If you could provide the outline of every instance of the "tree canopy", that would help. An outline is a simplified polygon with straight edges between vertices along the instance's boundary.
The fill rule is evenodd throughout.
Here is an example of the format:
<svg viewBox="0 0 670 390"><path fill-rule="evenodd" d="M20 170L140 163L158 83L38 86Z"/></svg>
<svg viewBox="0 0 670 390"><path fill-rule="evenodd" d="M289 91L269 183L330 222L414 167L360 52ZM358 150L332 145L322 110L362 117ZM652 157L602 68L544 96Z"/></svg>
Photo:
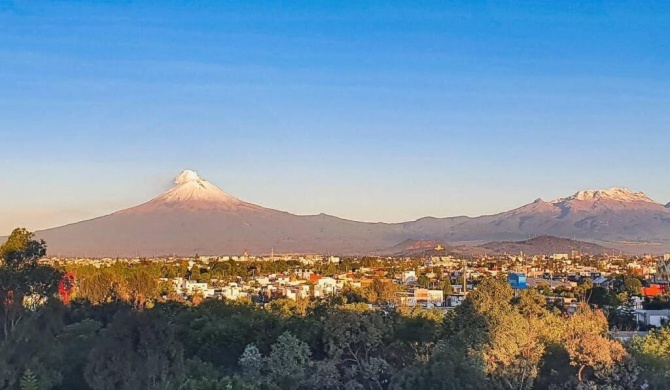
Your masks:
<svg viewBox="0 0 670 390"><path fill-rule="evenodd" d="M610 337L606 313L585 303L596 295L587 284L580 293L585 298L575 313L567 314L549 306L544 296L532 288L515 294L504 279L485 278L457 309L447 311L397 306L394 298L396 286L383 280L374 280L369 290L347 288L342 295L325 299L301 300L275 299L258 305L249 301L204 300L200 305L169 299L169 289L161 285L160 277L189 271L183 263L171 268L146 262L135 266L114 265L107 268L65 265L67 271L77 270L78 286L74 299L67 306L56 297L57 283L63 270L40 265L39 259L46 253L46 244L24 230L18 228L0 249L0 286L4 332L0 338L0 388L54 390L159 389L163 390L276 389L454 390L459 389L638 389L645 384L655 389L665 389L670 369L670 335L666 327L643 338L635 338L627 347ZM235 270L245 272L239 265L222 262L199 275ZM637 283L628 281L626 289L637 289Z"/></svg>

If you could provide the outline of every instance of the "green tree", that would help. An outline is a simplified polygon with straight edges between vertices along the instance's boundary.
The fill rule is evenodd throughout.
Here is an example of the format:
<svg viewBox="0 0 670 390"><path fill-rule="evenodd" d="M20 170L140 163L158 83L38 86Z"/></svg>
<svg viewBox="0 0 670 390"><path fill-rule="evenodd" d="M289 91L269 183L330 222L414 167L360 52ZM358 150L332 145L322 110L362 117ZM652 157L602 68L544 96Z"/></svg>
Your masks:
<svg viewBox="0 0 670 390"><path fill-rule="evenodd" d="M39 380L41 388L48 389L60 384L62 380L64 354L58 343L58 339L63 330L65 309L60 301L52 300L37 312L29 311L22 313L23 318L19 326L10 333L8 338L0 342L0 389L15 389L19 387L21 378L26 370L30 370Z"/></svg>
<svg viewBox="0 0 670 390"><path fill-rule="evenodd" d="M455 311L456 315L449 318L447 323L451 334L466 346L465 351L476 351L484 365L485 372L495 387L507 389L530 389L539 374L539 368L546 344L543 330L546 326L545 322L552 318L546 310L544 298L535 290L525 291L512 303L513 291L504 279L489 278L482 282Z"/></svg>
<svg viewBox="0 0 670 390"><path fill-rule="evenodd" d="M176 389L182 382L184 374L182 345L176 340L170 327L166 326L158 317L149 313L119 313L107 329L103 330L91 351L85 371L86 382L94 390L129 390L134 389L165 390Z"/></svg>
<svg viewBox="0 0 670 390"><path fill-rule="evenodd" d="M587 278L583 280L581 284L579 284L575 290L576 295L580 302L585 303L590 302L592 291L593 293L593 281Z"/></svg>
<svg viewBox="0 0 670 390"><path fill-rule="evenodd" d="M199 265L198 264L194 264L190 271L190 275L189 279L192 280L196 280L194 281L200 282L201 278L202 278L201 274L201 270Z"/></svg>
<svg viewBox="0 0 670 390"><path fill-rule="evenodd" d="M643 370L644 375L649 381L653 388L658 389L670 389L670 381L667 380L670 376L670 327L664 327L657 330L653 330L645 337L636 336L631 340L629 348L632 353Z"/></svg>
<svg viewBox="0 0 670 390"><path fill-rule="evenodd" d="M422 288L429 288L430 283L430 279L424 274L422 274L418 277L417 282Z"/></svg>
<svg viewBox="0 0 670 390"><path fill-rule="evenodd" d="M268 371L271 382L283 389L298 389L301 384L306 378L306 372L310 365L311 352L307 344L297 338L287 331L281 335L275 344L273 344L269 358L267 359Z"/></svg>
<svg viewBox="0 0 670 390"><path fill-rule="evenodd" d="M307 299L300 299L294 300L286 298L281 298L273 300L266 305L267 310L271 313L283 318L289 318L293 316L304 316L306 313L308 303L309 303Z"/></svg>
<svg viewBox="0 0 670 390"><path fill-rule="evenodd" d="M411 308L401 307L395 311L395 321L393 325L394 334L393 335L394 358L400 366L404 366L418 362L427 362L433 354L433 350L440 338L442 331L442 325L444 318L444 314L440 311L436 309L428 310L418 307Z"/></svg>
<svg viewBox="0 0 670 390"><path fill-rule="evenodd" d="M473 390L486 389L491 387L486 378L484 364L479 355L469 353L466 346L458 336L438 345L435 353L427 363L421 363L408 367L393 377L389 387L392 390Z"/></svg>
<svg viewBox="0 0 670 390"><path fill-rule="evenodd" d="M207 378L197 379L187 379L179 388L179 390L261 390L261 386L255 383L248 382L238 377L226 377L219 379L211 379Z"/></svg>
<svg viewBox="0 0 670 390"><path fill-rule="evenodd" d="M343 380L351 386L361 386L366 389L384 389L383 383L389 380L392 371L390 366L384 358L384 345L388 342L387 338L390 334L390 328L379 313L373 312L365 312L361 313L343 310L332 313L326 321L324 328L324 349L328 356L340 370Z"/></svg>
<svg viewBox="0 0 670 390"><path fill-rule="evenodd" d="M578 368L578 381L584 382L583 372L585 368L589 367L595 370L606 370L612 368L626 357L626 352L622 345L618 342L607 338L608 327L606 318L601 311L592 310L586 305L571 317L567 324L564 339L564 345L571 359L571 364Z"/></svg>
<svg viewBox="0 0 670 390"><path fill-rule="evenodd" d="M239 365L242 369L242 372L245 377L252 379L257 379L261 377L263 366L263 358L258 348L254 345L247 345L242 355L239 360Z"/></svg>
<svg viewBox="0 0 670 390"><path fill-rule="evenodd" d="M144 308L147 302L159 297L159 288L156 276L152 275L145 269L139 269L133 269L127 279L127 287L130 297L130 301L134 306L135 308L140 309Z"/></svg>
<svg viewBox="0 0 670 390"><path fill-rule="evenodd" d="M90 318L86 318L78 322L66 325L57 336L55 348L61 358L59 366L59 371L62 375L62 382L58 388L65 390L85 390L89 389L84 378L84 370L86 366L89 353L93 347L97 337L102 327L101 323Z"/></svg>
<svg viewBox="0 0 670 390"><path fill-rule="evenodd" d="M89 300L92 304L101 304L107 302L112 299L113 285L113 277L107 272L98 271L88 275L78 278L78 289L77 293L78 297Z"/></svg>
<svg viewBox="0 0 670 390"><path fill-rule="evenodd" d="M309 375L303 384L303 387L309 389L338 390L343 387L342 378L334 361L327 359L325 360L312 362Z"/></svg>
<svg viewBox="0 0 670 390"><path fill-rule="evenodd" d="M628 296L640 296L642 292L642 283L638 278L630 277L626 277L624 280L624 289L628 294Z"/></svg>
<svg viewBox="0 0 670 390"><path fill-rule="evenodd" d="M390 281L378 279L374 279L370 287L366 288L367 295L366 300L371 303L375 303L381 305L386 305L395 303L397 300L397 293L399 290L397 285Z"/></svg>
<svg viewBox="0 0 670 390"><path fill-rule="evenodd" d="M453 293L453 287L451 283L451 278L449 277L447 277L444 281L442 285L442 288L445 298Z"/></svg>
<svg viewBox="0 0 670 390"><path fill-rule="evenodd" d="M623 292L617 295L618 304L608 310L608 322L611 328L615 329L615 330L630 331L636 330L638 325L636 320L635 309L635 304L634 297L630 296L629 298L626 292Z"/></svg>
<svg viewBox="0 0 670 390"><path fill-rule="evenodd" d="M32 372L30 369L27 369L21 379L20 386L20 390L40 390L39 382L38 381L36 377Z"/></svg>
<svg viewBox="0 0 670 390"><path fill-rule="evenodd" d="M25 304L29 305L32 311L37 310L42 303L55 295L60 277L60 273L52 268L39 265L38 260L46 255L46 243L42 240L35 240L34 234L24 229L15 229L4 244L0 248L0 324L5 340L20 322L26 309Z"/></svg>

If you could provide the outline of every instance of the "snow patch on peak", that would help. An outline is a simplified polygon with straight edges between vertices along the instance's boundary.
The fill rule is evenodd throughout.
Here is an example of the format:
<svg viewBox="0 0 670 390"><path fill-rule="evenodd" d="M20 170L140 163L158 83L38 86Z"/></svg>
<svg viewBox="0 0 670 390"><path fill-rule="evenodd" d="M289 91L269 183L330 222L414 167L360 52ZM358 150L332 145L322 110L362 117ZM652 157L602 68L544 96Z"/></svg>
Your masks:
<svg viewBox="0 0 670 390"><path fill-rule="evenodd" d="M592 190L580 191L570 197L557 199L550 203L560 203L568 201L586 201L590 202L604 200L623 202L647 202L656 203L643 192L632 192L625 188L614 188L599 190Z"/></svg>
<svg viewBox="0 0 670 390"><path fill-rule="evenodd" d="M192 201L234 205L235 204L242 203L236 198L229 195L219 188L203 179L194 171L190 170L186 170L176 177L175 182L176 186L155 199L170 203L175 202L194 202Z"/></svg>
<svg viewBox="0 0 670 390"><path fill-rule="evenodd" d="M175 179L175 183L176 185L180 185L189 182L198 182L203 181L198 174L198 173L192 170L183 170Z"/></svg>
<svg viewBox="0 0 670 390"><path fill-rule="evenodd" d="M157 212L173 212L182 211L195 212L199 211L214 212L224 211L229 212L244 212L248 211L261 212L267 209L242 201L228 194L213 184L201 178L194 170L184 170L175 179L175 186L157 197L139 206L117 212L116 214L137 214Z"/></svg>
<svg viewBox="0 0 670 390"><path fill-rule="evenodd" d="M157 197L144 204L125 210L118 212L123 214L134 213L163 212L171 212L179 210L198 211L205 210L209 212L220 211L238 212L249 211L261 211L266 210L261 207L250 203L244 202L228 194L213 184L201 178L195 171L189 170L185 170L178 175L175 179L175 186Z"/></svg>

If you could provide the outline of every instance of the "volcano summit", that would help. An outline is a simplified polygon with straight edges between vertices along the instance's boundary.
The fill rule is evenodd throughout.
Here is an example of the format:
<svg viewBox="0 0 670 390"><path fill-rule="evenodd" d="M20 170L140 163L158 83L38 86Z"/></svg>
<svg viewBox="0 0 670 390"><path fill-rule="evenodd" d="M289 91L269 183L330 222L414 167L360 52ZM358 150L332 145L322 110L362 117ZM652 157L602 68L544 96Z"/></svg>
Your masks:
<svg viewBox="0 0 670 390"><path fill-rule="evenodd" d="M48 242L50 255L69 256L145 256L211 254L240 254L246 251L254 254L275 252L282 253L292 252L307 253L312 252L363 253L395 244L392 232L398 228L391 225L381 224L370 224L345 220L327 215L299 216L276 210L266 208L239 200L202 178L194 171L186 170L176 177L174 187L146 203L105 216L36 233Z"/></svg>
<svg viewBox="0 0 670 390"><path fill-rule="evenodd" d="M185 170L175 178L174 187L150 201L146 203L136 207L122 211L121 213L148 213L158 211L173 211L177 209L190 210L194 211L199 210L224 211L241 210L262 210L260 206L244 202L228 194L219 188L200 177L195 171Z"/></svg>
<svg viewBox="0 0 670 390"><path fill-rule="evenodd" d="M423 218L415 221L397 224L356 222L323 214L303 216L266 208L240 200L200 177L196 172L187 170L176 177L174 187L146 203L105 216L48 230L37 232L38 237L45 239L49 245L49 254L59 256L147 256L209 254L240 254L247 251L253 254L278 253L310 253L365 254L381 252L405 240L433 240L439 242L457 243L524 240L530 237L548 235L601 243L611 247L631 242L649 246L648 252L667 250L670 246L670 208L651 199L642 193L619 188L596 191L581 191L571 196L547 202L540 199L519 208L498 214L478 217Z"/></svg>

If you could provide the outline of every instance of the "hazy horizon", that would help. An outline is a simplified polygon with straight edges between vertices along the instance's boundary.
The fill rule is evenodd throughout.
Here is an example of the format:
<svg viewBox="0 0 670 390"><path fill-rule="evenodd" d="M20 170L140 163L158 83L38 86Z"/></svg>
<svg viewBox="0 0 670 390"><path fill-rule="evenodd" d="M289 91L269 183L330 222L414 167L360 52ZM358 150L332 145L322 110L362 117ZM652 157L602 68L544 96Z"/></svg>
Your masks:
<svg viewBox="0 0 670 390"><path fill-rule="evenodd" d="M669 76L670 48L665 37L670 19L668 2L586 2L571 5L458 2L454 3L373 2L348 4L244 2L190 4L174 1L151 4L95 2L12 2L0 3L0 170L0 236L21 225L36 230L92 218L145 202L165 190L182 169L195 169L207 180L244 201L301 215L324 213L352 220L398 222L429 216L484 215L510 210L540 197L547 201L583 190L622 187L644 192L660 203L670 202L670 188L663 183L670 160Z"/></svg>

